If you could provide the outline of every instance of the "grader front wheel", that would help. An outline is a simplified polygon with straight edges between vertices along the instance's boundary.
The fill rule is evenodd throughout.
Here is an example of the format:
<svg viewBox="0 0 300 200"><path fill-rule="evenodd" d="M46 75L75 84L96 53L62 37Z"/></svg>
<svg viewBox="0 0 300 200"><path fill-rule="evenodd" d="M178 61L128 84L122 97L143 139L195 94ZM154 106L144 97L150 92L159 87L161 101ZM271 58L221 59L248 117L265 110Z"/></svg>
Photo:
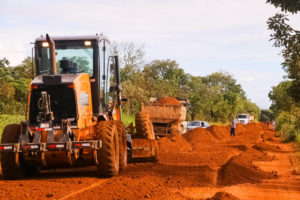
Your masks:
<svg viewBox="0 0 300 200"><path fill-rule="evenodd" d="M2 174L5 179L16 179L23 178L27 176L31 176L35 175L39 173L39 166L27 163L24 160L21 153L19 153L19 163L20 165L18 166L15 161L15 153L13 152L2 152L1 155L1 162ZM3 131L1 140L1 144L10 143L17 143L20 135L21 133L21 125L19 124L10 124L5 127Z"/></svg>
<svg viewBox="0 0 300 200"><path fill-rule="evenodd" d="M119 138L117 130L117 125L111 121L103 121L98 124L96 128L96 137L97 139L102 141L102 148L98 150L97 154L98 160L98 166L97 164L99 176L104 177L111 177L117 175L119 172Z"/></svg>

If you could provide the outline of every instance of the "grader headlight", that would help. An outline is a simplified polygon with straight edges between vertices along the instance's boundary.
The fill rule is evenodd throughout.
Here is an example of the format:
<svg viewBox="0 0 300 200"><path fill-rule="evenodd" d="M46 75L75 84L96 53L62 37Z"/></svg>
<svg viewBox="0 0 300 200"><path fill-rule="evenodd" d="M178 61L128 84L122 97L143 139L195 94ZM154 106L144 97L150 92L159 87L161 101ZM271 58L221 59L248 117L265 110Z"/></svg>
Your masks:
<svg viewBox="0 0 300 200"><path fill-rule="evenodd" d="M84 41L84 45L87 46L91 46L92 45L91 41Z"/></svg>
<svg viewBox="0 0 300 200"><path fill-rule="evenodd" d="M42 47L49 47L49 43L47 42L43 42L42 45Z"/></svg>

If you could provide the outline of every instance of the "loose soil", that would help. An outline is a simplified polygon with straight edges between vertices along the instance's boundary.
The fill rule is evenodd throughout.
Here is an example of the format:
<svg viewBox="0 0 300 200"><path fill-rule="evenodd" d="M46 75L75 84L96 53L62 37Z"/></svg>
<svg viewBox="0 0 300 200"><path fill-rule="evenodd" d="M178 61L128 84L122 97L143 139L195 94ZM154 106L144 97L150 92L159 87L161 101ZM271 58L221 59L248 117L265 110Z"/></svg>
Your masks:
<svg viewBox="0 0 300 200"><path fill-rule="evenodd" d="M237 125L237 135L230 137L230 127L213 126L206 129L196 128L183 135L162 138L158 140L160 152L159 160L155 163L131 163L126 170L116 177L104 179L97 178L94 167L74 169L63 169L43 171L35 178L13 181L0 180L0 199L101 199L164 199L169 200L174 199L225 200L241 200L300 199L300 184L299 157L295 156L295 147L293 143L287 144L281 143L277 133L264 124L254 123L247 125Z"/></svg>
<svg viewBox="0 0 300 200"><path fill-rule="evenodd" d="M240 199L234 196L234 195L224 192L217 192L214 197L206 199L209 200L238 200Z"/></svg>
<svg viewBox="0 0 300 200"><path fill-rule="evenodd" d="M162 106L163 105L167 105L178 106L182 106L181 102L176 99L177 98L171 97L163 97L165 98L161 98L152 103L152 105Z"/></svg>

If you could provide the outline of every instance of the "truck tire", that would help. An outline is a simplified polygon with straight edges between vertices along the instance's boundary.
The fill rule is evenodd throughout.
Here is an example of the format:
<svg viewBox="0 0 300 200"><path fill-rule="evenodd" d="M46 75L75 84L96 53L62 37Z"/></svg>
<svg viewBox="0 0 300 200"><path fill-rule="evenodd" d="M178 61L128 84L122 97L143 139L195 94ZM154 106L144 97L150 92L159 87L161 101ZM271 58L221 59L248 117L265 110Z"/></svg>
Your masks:
<svg viewBox="0 0 300 200"><path fill-rule="evenodd" d="M124 124L120 121L114 120L116 121L112 121L116 124L117 128L117 130L119 138L119 169L120 171L124 171L126 169L128 160L127 147L127 141L126 132Z"/></svg>
<svg viewBox="0 0 300 200"><path fill-rule="evenodd" d="M96 139L102 141L102 148L100 148L97 152L98 166L97 164L98 170L98 172L99 176L104 177L111 177L117 175L119 172L119 139L116 124L111 121L101 121L97 126L95 132L96 130Z"/></svg>
<svg viewBox="0 0 300 200"><path fill-rule="evenodd" d="M15 162L15 153L13 152L2 152L1 155L1 160L2 174L5 179L9 179L10 180L23 178L28 176L32 176L38 174L39 172L39 166L27 163L24 160L21 153L19 153L19 158L20 166L18 166ZM10 124L5 127L3 131L1 140L1 144L10 143L17 143L20 135L21 133L21 125L19 124Z"/></svg>
<svg viewBox="0 0 300 200"><path fill-rule="evenodd" d="M136 124L136 132L138 137L141 138L151 139L155 139L155 135L153 125L149 117L148 113L144 112L145 111L140 111L140 112L136 114L135 122Z"/></svg>

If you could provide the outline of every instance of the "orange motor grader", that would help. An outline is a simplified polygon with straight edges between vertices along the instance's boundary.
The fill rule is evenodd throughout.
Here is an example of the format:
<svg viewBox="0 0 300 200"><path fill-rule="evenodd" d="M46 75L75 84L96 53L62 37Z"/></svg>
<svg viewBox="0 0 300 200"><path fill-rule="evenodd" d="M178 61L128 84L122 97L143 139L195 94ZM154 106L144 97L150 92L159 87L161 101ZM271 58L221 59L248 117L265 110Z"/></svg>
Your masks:
<svg viewBox="0 0 300 200"><path fill-rule="evenodd" d="M116 175L120 170L124 170L127 165L127 147L125 127L121 121L121 88L120 83L118 57L110 55L110 40L102 34L93 36L73 37L51 37L47 34L36 39L35 44L35 76L29 87L26 121L19 124L11 124L5 127L2 136L0 148L2 173L5 179L15 179L37 174L41 168L45 168L84 165L96 165L98 175L108 177Z"/></svg>

